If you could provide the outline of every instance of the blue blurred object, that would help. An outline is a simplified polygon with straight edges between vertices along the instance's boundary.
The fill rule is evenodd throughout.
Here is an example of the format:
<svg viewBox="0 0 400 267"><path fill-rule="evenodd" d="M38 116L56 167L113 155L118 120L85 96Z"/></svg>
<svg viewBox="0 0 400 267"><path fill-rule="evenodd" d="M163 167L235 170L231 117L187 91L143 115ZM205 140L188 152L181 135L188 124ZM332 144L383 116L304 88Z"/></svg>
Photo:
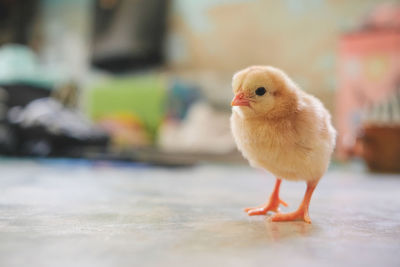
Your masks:
<svg viewBox="0 0 400 267"><path fill-rule="evenodd" d="M191 105L196 102L202 99L203 97L200 90L195 86L176 79L172 83L172 85L169 90L168 94L167 105L166 110L167 108L167 117L180 120L186 117L188 111Z"/></svg>

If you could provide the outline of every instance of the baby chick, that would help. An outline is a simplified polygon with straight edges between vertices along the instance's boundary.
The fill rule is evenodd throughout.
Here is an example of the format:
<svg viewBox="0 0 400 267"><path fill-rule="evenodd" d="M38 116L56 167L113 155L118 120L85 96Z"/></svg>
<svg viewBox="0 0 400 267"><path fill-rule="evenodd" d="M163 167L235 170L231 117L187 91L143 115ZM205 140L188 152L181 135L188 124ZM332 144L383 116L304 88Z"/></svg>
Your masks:
<svg viewBox="0 0 400 267"><path fill-rule="evenodd" d="M304 92L282 71L276 68L268 66L252 66L238 72L233 77L232 85L235 96L232 102L231 129L238 148L249 162L251 166L267 170L276 176L276 184L268 202L258 207L245 209L249 216L265 214L269 211L277 212L270 220L275 221L285 221L302 220L311 223L308 211L310 200L314 190L327 168L335 145L336 132L331 123L331 116L318 99ZM279 205L288 205L278 197L281 179L296 181L304 180L307 184L307 189L302 203L296 211L284 214L279 212Z"/></svg>

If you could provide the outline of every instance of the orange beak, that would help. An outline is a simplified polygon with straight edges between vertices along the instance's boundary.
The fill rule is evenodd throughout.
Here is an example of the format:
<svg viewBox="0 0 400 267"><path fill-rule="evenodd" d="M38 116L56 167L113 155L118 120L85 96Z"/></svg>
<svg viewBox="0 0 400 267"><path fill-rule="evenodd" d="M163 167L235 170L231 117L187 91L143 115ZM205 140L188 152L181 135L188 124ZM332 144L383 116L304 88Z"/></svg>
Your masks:
<svg viewBox="0 0 400 267"><path fill-rule="evenodd" d="M250 100L246 99L243 92L236 94L231 103L231 106L250 106L249 101Z"/></svg>

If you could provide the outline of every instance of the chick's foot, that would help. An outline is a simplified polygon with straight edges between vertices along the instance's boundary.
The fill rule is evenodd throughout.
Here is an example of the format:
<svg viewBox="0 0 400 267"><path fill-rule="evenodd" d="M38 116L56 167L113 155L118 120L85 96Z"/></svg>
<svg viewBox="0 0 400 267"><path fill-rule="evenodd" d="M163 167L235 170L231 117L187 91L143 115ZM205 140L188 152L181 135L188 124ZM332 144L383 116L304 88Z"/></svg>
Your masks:
<svg viewBox="0 0 400 267"><path fill-rule="evenodd" d="M273 222L277 222L294 221L303 221L307 223L311 224L311 220L308 214L309 213L304 210L297 210L297 211L289 213L279 213L274 215L269 219Z"/></svg>
<svg viewBox="0 0 400 267"><path fill-rule="evenodd" d="M288 205L288 204L282 200L278 198L274 199L270 199L270 201L269 202L258 207L247 208L243 210L246 212L247 212L249 216L260 215L264 215L269 211L275 212L279 212L279 208L280 204L284 205L286 208Z"/></svg>
<svg viewBox="0 0 400 267"><path fill-rule="evenodd" d="M288 204L280 199L279 197L279 193L280 187L282 180L278 178L277 177L274 189L270 197L268 202L258 207L248 208L245 209L245 212L247 212L249 216L260 215L265 215L268 211L279 212L279 208L280 204L284 205L287 208Z"/></svg>
<svg viewBox="0 0 400 267"><path fill-rule="evenodd" d="M311 220L308 213L310 200L314 190L315 189L318 182L313 181L315 182L308 182L307 185L307 189L305 193L303 201L297 210L294 212L283 214L275 214L275 215L271 217L271 221L275 222L292 221L298 221L298 220L306 222L311 224Z"/></svg>

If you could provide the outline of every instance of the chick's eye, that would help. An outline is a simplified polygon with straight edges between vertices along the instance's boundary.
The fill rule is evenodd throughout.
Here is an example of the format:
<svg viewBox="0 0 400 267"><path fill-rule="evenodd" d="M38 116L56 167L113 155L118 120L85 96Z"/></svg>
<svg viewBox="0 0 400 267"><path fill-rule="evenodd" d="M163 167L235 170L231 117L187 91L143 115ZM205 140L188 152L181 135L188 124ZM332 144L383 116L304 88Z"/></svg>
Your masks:
<svg viewBox="0 0 400 267"><path fill-rule="evenodd" d="M256 89L256 92L255 90L256 95L261 96L265 94L266 93L266 89L264 87L260 87Z"/></svg>

